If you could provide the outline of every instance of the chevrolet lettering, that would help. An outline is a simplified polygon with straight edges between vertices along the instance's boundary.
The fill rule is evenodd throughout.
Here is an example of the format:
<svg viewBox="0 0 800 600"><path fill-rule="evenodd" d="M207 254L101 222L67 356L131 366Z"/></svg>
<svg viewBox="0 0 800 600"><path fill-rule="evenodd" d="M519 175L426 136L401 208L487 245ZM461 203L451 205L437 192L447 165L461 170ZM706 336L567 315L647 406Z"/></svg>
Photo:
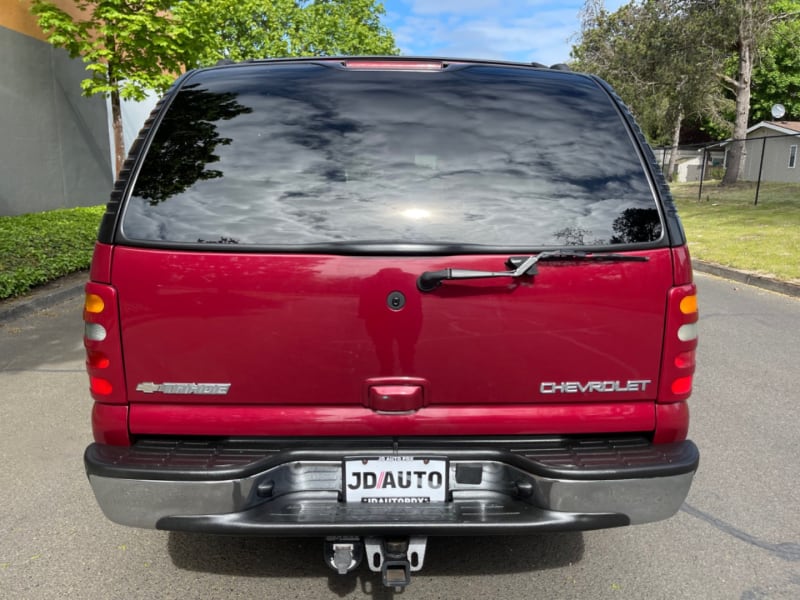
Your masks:
<svg viewBox="0 0 800 600"><path fill-rule="evenodd" d="M400 57L313 57L255 60L191 70L179 76L146 121L113 188L98 234L83 315L94 441L83 455L89 482L106 517L125 525L186 533L321 538L325 563L338 573L360 579L369 568L389 587L403 588L424 563L427 538L591 530L658 521L675 515L688 495L700 454L687 436L698 327L697 299L686 237L659 165L627 108L606 82L591 74L570 72L566 66L457 59ZM647 544L651 533L630 532Z"/></svg>
<svg viewBox="0 0 800 600"><path fill-rule="evenodd" d="M652 380L629 380L625 383L618 381L592 381L582 382L574 381L555 383L557 382L542 382L540 385L540 393L545 394L566 394L589 393L593 392L602 393L627 392L644 392Z"/></svg>

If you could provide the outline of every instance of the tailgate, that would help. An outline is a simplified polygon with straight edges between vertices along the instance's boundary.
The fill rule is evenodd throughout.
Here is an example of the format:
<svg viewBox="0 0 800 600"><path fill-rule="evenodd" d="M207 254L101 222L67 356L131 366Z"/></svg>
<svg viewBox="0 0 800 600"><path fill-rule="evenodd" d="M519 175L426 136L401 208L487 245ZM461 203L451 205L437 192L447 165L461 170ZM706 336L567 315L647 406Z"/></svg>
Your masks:
<svg viewBox="0 0 800 600"><path fill-rule="evenodd" d="M390 410L436 406L629 402L655 399L664 323L664 304L672 273L668 248L637 253L649 257L649 262L540 264L536 277L448 282L432 293L422 294L415 285L420 273L447 267L503 271L504 256L418 257L379 257L178 252L117 247L113 263L113 282L119 293L128 396L132 403L145 403L298 406L370 406L373 387L399 398Z"/></svg>

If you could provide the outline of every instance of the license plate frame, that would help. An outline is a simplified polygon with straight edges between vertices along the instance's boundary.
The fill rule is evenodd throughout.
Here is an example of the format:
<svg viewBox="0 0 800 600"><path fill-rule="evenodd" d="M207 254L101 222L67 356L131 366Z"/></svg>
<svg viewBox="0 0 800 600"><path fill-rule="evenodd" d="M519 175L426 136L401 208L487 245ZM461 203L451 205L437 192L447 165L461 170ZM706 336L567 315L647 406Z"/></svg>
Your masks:
<svg viewBox="0 0 800 600"><path fill-rule="evenodd" d="M380 504L399 504L408 505L447 501L449 486L449 463L446 457L402 456L389 455L387 456L362 456L346 457L342 462L342 488L344 503Z"/></svg>

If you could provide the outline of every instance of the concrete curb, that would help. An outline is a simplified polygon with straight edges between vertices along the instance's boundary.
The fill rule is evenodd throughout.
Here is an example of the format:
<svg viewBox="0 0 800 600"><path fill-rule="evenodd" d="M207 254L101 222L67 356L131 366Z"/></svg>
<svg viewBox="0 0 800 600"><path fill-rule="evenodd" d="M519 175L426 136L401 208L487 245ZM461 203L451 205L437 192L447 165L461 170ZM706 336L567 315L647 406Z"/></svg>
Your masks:
<svg viewBox="0 0 800 600"><path fill-rule="evenodd" d="M78 298L83 292L84 287L89 278L89 271L80 271L65 276L55 281L36 288L24 296L0 301L0 323L7 322L27 315L36 311L49 308L63 301L73 297Z"/></svg>
<svg viewBox="0 0 800 600"><path fill-rule="evenodd" d="M74 296L77 298L82 293L89 276L88 271L80 271L61 278L55 281L35 289L25 296L8 300L0 301L0 323L16 319L38 310L46 309ZM692 264L695 270L752 286L795 297L800 297L800 285L757 275L747 273L711 263L694 259Z"/></svg>
<svg viewBox="0 0 800 600"><path fill-rule="evenodd" d="M693 259L692 262L694 270L714 275L720 277L763 289L795 297L800 297L800 285L771 278L748 273L740 271L712 263Z"/></svg>

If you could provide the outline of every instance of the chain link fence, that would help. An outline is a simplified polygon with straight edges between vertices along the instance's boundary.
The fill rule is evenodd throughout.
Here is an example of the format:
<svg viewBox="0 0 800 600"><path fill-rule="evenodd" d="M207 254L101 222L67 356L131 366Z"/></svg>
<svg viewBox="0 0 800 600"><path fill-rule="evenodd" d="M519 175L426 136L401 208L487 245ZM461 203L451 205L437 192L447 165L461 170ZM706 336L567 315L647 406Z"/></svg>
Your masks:
<svg viewBox="0 0 800 600"><path fill-rule="evenodd" d="M765 133L763 129L747 139L730 140L709 144L680 146L674 161L671 161L672 148L666 147L654 148L655 155L668 179L674 182L697 184L697 200L712 196L723 200L727 194L734 195L738 198L745 192L752 191L753 204L758 204L760 200L768 199L770 189L781 189L783 194L796 186L798 200L800 201L800 131L793 134L783 134L769 130ZM732 151L736 143L742 144L742 160L736 185L721 185L728 163L732 159ZM672 173L668 172L672 163Z"/></svg>

